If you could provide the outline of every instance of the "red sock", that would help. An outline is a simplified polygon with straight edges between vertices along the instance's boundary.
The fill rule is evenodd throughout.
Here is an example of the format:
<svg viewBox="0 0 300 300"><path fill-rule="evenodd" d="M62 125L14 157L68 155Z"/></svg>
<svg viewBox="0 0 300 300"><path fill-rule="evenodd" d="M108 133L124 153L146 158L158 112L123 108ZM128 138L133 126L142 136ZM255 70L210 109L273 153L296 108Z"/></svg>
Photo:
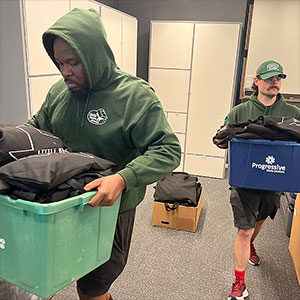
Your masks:
<svg viewBox="0 0 300 300"><path fill-rule="evenodd" d="M240 280L244 285L245 281L245 271L241 271L235 270L235 277L240 279Z"/></svg>

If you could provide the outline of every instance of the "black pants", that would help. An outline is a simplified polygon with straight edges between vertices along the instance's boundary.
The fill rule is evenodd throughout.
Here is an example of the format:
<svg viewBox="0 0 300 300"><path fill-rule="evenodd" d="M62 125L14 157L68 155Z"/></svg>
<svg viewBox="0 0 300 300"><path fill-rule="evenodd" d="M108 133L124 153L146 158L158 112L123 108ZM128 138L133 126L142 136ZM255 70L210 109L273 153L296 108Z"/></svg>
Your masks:
<svg viewBox="0 0 300 300"><path fill-rule="evenodd" d="M135 217L135 209L133 209L122 213L118 216L112 250L110 259L105 263L81 278L77 282L77 286L84 295L92 297L96 297L105 294L109 289L112 284L118 277L124 269L127 262Z"/></svg>

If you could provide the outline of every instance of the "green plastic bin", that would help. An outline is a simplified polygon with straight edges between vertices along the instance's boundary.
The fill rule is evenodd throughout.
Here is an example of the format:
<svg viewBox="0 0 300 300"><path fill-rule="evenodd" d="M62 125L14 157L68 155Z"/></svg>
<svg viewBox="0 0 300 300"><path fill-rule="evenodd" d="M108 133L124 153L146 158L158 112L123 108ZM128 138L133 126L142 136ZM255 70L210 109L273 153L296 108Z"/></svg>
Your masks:
<svg viewBox="0 0 300 300"><path fill-rule="evenodd" d="M21 200L14 200L7 196L0 195L0 278L5 280L39 297L46 298L54 294L97 267L107 261L110 257L120 203L121 195L112 207L92 207L86 204L97 192L89 192L84 194L54 203L48 204L42 204Z"/></svg>

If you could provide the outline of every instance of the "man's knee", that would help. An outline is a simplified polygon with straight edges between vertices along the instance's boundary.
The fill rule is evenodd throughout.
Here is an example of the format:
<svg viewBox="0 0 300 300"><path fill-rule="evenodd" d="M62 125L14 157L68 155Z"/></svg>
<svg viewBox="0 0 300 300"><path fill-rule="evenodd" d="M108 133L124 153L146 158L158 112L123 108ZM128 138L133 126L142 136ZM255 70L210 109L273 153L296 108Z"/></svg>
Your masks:
<svg viewBox="0 0 300 300"><path fill-rule="evenodd" d="M248 239L250 240L253 234L254 230L254 228L249 228L251 229L238 229L238 234L237 232L238 238L245 240L249 240Z"/></svg>

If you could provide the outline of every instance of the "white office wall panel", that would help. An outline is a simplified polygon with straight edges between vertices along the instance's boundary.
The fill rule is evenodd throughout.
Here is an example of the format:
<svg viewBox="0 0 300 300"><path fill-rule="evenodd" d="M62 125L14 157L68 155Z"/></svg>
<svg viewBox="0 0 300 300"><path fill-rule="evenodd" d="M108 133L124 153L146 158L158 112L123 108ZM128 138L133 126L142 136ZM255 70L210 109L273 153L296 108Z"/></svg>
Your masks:
<svg viewBox="0 0 300 300"><path fill-rule="evenodd" d="M187 112L188 98L189 85L190 75L190 71L180 70L154 69L150 69L149 76L149 80L150 84L155 90L162 103L163 107L165 111L178 112Z"/></svg>
<svg viewBox="0 0 300 300"><path fill-rule="evenodd" d="M182 172L183 170L183 164L184 158L184 154L182 154L181 157L181 161L179 165L174 171L178 172Z"/></svg>
<svg viewBox="0 0 300 300"><path fill-rule="evenodd" d="M59 74L54 76L34 77L30 78L29 81L30 90L31 96L31 113L30 117L34 115L39 109L46 98L48 92L52 85L56 82L61 78L62 78Z"/></svg>
<svg viewBox="0 0 300 300"><path fill-rule="evenodd" d="M191 62L192 45L193 33L193 23L177 23L155 22L151 21L151 40L150 67L159 67L172 68L189 69Z"/></svg>
<svg viewBox="0 0 300 300"><path fill-rule="evenodd" d="M300 6L300 0L286 0L282 1L274 0L260 0L254 2L254 6L252 24L249 45L247 65L246 76L246 87L251 86L258 66L263 62L272 59L277 61L282 64L284 71L288 76L282 85L281 92L293 94L300 94Z"/></svg>
<svg viewBox="0 0 300 300"><path fill-rule="evenodd" d="M212 142L212 138L216 131L222 124L225 116L230 110L232 101L238 48L240 24L196 24L194 52L192 67L191 92L188 115L187 144L186 152L205 155L224 156L224 151L216 147Z"/></svg>
<svg viewBox="0 0 300 300"><path fill-rule="evenodd" d="M192 174L210 177L219 178L224 178L224 158L216 157L200 156L188 154L185 154L185 158L184 171L189 173Z"/></svg>
<svg viewBox="0 0 300 300"><path fill-rule="evenodd" d="M100 4L94 1L88 0L70 0L70 8L72 9L76 8L85 9L94 9L99 12L100 6Z"/></svg>
<svg viewBox="0 0 300 300"><path fill-rule="evenodd" d="M168 121L170 124L174 132L179 133L185 133L186 131L186 114L174 113L168 113Z"/></svg>
<svg viewBox="0 0 300 300"><path fill-rule="evenodd" d="M100 12L101 18L105 28L107 35L107 40L113 52L117 64L121 69L122 61L122 14L115 10L101 5L100 8Z"/></svg>
<svg viewBox="0 0 300 300"><path fill-rule="evenodd" d="M69 11L70 7L69 0L62 1L60 0L33 0L35 1L25 0L24 2L25 26L26 42L28 57L27 65L29 70L28 71L29 75L58 74L59 72L46 52L42 43L42 37L43 33L57 21L61 17Z"/></svg>
<svg viewBox="0 0 300 300"><path fill-rule="evenodd" d="M122 16L122 25L123 23L122 30L123 35L122 40L123 40L122 47L122 62L121 69L133 75L136 75L136 70L137 64L136 60L137 54L137 19L129 16L123 15Z"/></svg>
<svg viewBox="0 0 300 300"><path fill-rule="evenodd" d="M185 134L175 133L179 141L181 147L181 151L184 152L185 137Z"/></svg>

